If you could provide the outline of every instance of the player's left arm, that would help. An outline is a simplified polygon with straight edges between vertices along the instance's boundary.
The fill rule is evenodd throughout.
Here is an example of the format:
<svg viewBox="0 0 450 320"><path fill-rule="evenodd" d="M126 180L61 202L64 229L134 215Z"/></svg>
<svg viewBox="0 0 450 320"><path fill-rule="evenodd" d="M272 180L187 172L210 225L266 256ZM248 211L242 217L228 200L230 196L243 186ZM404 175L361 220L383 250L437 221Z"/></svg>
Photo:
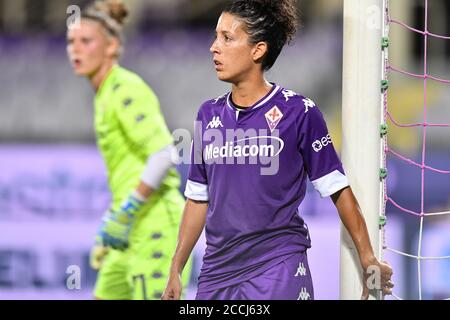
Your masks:
<svg viewBox="0 0 450 320"><path fill-rule="evenodd" d="M391 279L393 272L391 267L385 262L379 262L373 251L365 221L358 203L350 187L347 187L331 195L331 198L335 205L339 213L341 220L348 231L358 251L360 261L363 271L363 291L361 299L368 299L369 295L369 289L374 289L369 287L369 278L374 271L379 272L380 288L374 288L381 290L384 295L392 294L392 289L394 285Z"/></svg>
<svg viewBox="0 0 450 320"><path fill-rule="evenodd" d="M299 150L304 161L304 166L314 187L320 194L322 198L331 197L338 210L341 220L349 232L354 242L359 254L360 262L364 271L363 291L362 298L367 299L369 295L367 281L369 275L367 271L372 271L371 266L376 267L380 272L380 286L384 294L391 294L393 285L390 279L392 275L392 270L388 264L379 262L374 254L370 241L365 221L355 197L351 189L340 160L334 148L332 140L323 115L317 105L311 100L307 98L301 98L301 104L299 109L301 112L299 129Z"/></svg>

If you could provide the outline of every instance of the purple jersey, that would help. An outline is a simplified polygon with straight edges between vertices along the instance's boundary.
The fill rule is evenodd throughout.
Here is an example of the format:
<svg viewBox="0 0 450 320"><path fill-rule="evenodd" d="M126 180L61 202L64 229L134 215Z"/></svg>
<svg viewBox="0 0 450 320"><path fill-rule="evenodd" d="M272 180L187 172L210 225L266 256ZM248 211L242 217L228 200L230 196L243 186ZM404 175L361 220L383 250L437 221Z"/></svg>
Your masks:
<svg viewBox="0 0 450 320"><path fill-rule="evenodd" d="M207 245L199 280L198 292L206 292L234 285L257 276L297 253L304 251L311 246L307 228L297 209L305 196L307 175L322 197L329 196L349 185L343 168L334 148L322 114L313 101L274 84L270 92L251 107L241 111L233 105L230 93L203 104L198 113L192 150L192 159L185 194L190 199L209 202L205 228Z"/></svg>

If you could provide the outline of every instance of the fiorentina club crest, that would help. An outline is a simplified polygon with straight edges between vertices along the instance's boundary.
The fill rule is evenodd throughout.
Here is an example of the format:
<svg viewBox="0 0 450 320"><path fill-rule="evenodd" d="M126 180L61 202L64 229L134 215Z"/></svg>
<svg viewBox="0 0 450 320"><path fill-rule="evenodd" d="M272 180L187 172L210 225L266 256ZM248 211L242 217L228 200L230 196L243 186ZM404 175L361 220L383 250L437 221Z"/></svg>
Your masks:
<svg viewBox="0 0 450 320"><path fill-rule="evenodd" d="M269 126L269 127L272 133L273 132L281 120L283 116L283 115L277 106L274 106L272 109L265 114L265 117Z"/></svg>

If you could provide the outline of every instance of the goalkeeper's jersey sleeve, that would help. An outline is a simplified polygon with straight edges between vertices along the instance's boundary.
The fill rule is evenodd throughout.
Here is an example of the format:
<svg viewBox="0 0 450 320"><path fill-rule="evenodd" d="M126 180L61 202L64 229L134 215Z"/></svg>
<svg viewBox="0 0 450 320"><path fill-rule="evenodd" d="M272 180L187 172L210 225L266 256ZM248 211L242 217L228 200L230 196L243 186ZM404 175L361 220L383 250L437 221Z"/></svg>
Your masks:
<svg viewBox="0 0 450 320"><path fill-rule="evenodd" d="M148 157L168 145L173 143L172 137L167 127L159 106L159 102L156 96L149 86L137 75L123 68L116 66L110 72L99 89L95 98L95 126L98 146L102 154L107 168L109 185L113 196L113 207L117 207L130 192L138 185ZM179 184L179 177L175 170L171 169L160 188L169 187L177 188Z"/></svg>

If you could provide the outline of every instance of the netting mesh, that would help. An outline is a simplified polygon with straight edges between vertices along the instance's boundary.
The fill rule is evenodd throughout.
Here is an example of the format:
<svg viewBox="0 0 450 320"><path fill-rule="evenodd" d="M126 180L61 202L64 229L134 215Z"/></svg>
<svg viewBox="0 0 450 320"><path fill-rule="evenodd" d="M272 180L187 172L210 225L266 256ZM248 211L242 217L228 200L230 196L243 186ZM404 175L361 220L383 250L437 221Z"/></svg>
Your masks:
<svg viewBox="0 0 450 320"><path fill-rule="evenodd" d="M417 168L421 171L420 206L420 213L409 208L405 208L395 201L388 190L387 179L383 179L383 207L382 218L386 219L386 205L389 203L404 213L415 217L420 221L419 234L417 248L417 252L413 254L404 252L390 247L386 245L386 236L384 228L382 238L383 246L383 250L416 260L417 263L418 291L419 300L423 298L421 265L422 267L423 260L431 260L450 259L450 256L423 256L423 232L426 219L431 216L437 216L450 215L450 211L436 212L426 212L425 207L426 198L425 189L425 172L428 171L445 175L450 175L450 170L445 170L431 166L427 162L427 130L431 127L435 127L450 128L450 123L431 123L428 119L428 85L429 81L436 81L445 84L450 84L450 80L439 78L430 74L428 66L428 49L430 37L445 40L450 40L449 36L438 35L429 31L429 5L428 0L424 0L424 30L419 30L408 25L391 17L389 6L389 1L385 0L385 22L384 39L389 39L389 30L394 26L403 28L423 37L424 44L423 74L416 74L401 69L393 65L389 58L387 45L385 46L383 55L384 59L384 84L388 83L389 74L396 73L406 77L418 78L423 80L423 121L416 123L403 124L396 120L390 111L388 100L388 89L384 90L383 95L383 117L385 126L393 125L399 128L409 128L416 127L422 130L421 162L415 161L395 150L388 143L387 134L383 138L383 168L386 168L386 160L388 155L392 156L408 164ZM394 292L393 296L397 299L402 299Z"/></svg>

